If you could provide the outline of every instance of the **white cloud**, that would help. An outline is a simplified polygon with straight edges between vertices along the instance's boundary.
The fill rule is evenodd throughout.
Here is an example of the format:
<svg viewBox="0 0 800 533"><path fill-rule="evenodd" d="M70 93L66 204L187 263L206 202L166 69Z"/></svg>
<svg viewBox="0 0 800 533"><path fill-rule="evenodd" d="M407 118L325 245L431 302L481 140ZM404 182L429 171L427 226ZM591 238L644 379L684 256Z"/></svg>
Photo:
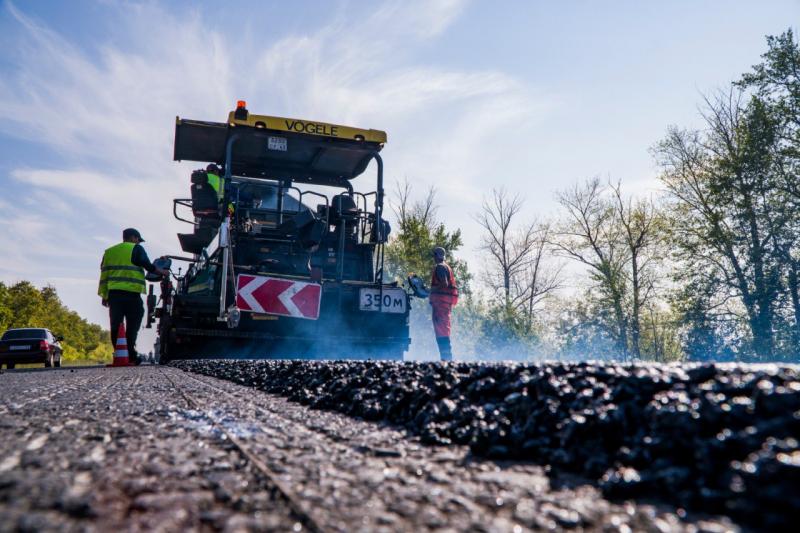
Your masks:
<svg viewBox="0 0 800 533"><path fill-rule="evenodd" d="M377 28L388 42L403 41L410 34L422 39L428 39L436 36L443 32L458 16L462 11L465 5L464 0L430 0L426 1L406 2L396 1L386 4L369 17L364 25L367 30Z"/></svg>

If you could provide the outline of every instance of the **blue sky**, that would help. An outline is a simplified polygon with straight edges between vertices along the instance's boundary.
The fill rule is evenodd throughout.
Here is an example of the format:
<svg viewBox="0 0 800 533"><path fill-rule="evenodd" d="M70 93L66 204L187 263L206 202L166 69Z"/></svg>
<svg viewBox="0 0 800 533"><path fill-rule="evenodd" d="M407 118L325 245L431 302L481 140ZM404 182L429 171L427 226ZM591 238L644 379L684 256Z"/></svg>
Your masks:
<svg viewBox="0 0 800 533"><path fill-rule="evenodd" d="M526 197L526 218L545 218L555 212L554 191L596 174L618 180L629 193L648 194L657 191L657 171L648 151L670 125L699 126L697 106L702 94L724 87L758 61L765 48L765 36L798 27L800 4L795 1L550 2L420 1L401 2L151 2L71 1L5 2L0 5L0 205L0 279L9 283L21 279L54 284L68 305L96 322L105 323L105 313L94 293L101 250L117 241L122 227L135 226L144 234L151 257L179 251L175 233L183 228L171 216L171 198L186 196L192 164L171 162L174 116L221 121L239 98L248 100L250 111L383 129L390 135L384 154L389 181L407 178L421 194L430 184L438 187L441 219L466 233L464 254L479 271L478 231L470 215L478 209L482 195L501 185ZM356 186L371 187L372 176L359 178Z"/></svg>

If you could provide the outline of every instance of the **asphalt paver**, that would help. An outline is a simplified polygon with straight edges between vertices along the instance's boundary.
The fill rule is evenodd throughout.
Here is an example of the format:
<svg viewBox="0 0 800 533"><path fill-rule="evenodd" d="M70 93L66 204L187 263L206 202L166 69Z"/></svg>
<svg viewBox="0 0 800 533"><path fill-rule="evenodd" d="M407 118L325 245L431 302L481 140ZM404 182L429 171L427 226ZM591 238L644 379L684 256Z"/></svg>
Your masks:
<svg viewBox="0 0 800 533"><path fill-rule="evenodd" d="M549 529L629 531L722 531L739 529L726 517L702 517L660 504L607 501L597 488L577 478L554 479L545 467L520 462L477 459L465 445L429 446L403 429L356 419L339 413L316 410L253 388L168 367L143 366L128 368L93 368L3 372L0 381L0 530L33 531L179 531L519 531Z"/></svg>

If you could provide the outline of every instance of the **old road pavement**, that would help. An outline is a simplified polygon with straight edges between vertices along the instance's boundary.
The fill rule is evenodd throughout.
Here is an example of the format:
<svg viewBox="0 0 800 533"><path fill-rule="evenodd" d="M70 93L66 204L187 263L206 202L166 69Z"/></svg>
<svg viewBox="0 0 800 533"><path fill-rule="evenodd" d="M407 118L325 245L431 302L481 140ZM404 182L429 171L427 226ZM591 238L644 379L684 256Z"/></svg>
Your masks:
<svg viewBox="0 0 800 533"><path fill-rule="evenodd" d="M236 384L167 367L146 366L131 368L85 368L3 372L0 382L0 530L110 531L115 530L168 531L180 530L271 531L523 531L539 529L638 530L664 531L736 529L727 519L688 517L679 510L639 503L606 501L593 486L578 481L553 483L542 466L476 460L463 446L427 447L405 434L403 430L316 410Z"/></svg>

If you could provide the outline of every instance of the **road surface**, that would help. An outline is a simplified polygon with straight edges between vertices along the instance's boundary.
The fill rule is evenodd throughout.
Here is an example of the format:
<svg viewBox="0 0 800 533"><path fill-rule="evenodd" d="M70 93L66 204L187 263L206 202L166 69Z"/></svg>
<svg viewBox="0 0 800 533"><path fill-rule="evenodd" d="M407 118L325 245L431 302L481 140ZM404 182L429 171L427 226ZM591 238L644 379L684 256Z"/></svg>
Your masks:
<svg viewBox="0 0 800 533"><path fill-rule="evenodd" d="M150 531L194 530L199 531L522 531L553 528L594 530L715 531L737 529L727 518L688 516L680 509L629 502L608 502L595 488L577 479L549 477L547 469L535 465L474 459L465 446L427 446L398 429L306 407L255 389L169 367L146 366L126 368L90 368L8 371L0 376L0 530L114 531L120 529Z"/></svg>

